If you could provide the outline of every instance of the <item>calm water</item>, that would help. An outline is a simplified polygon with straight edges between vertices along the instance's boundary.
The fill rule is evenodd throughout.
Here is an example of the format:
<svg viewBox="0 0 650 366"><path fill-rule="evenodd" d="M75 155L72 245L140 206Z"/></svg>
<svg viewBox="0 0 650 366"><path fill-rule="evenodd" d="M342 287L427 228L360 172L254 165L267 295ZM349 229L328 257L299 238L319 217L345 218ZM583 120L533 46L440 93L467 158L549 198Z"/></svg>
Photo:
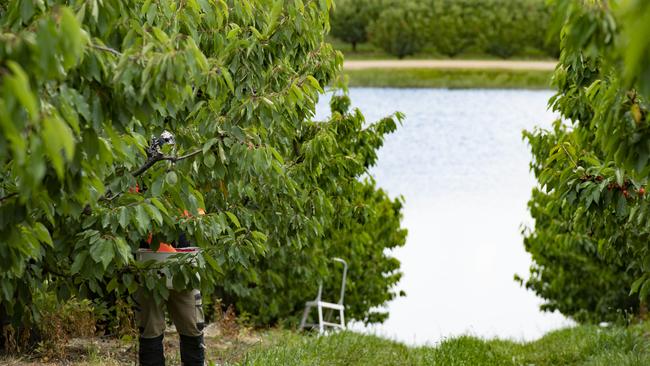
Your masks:
<svg viewBox="0 0 650 366"><path fill-rule="evenodd" d="M406 113L406 119L397 132L387 137L385 145L380 151L378 165L371 170L379 185L388 191L391 196L403 195L406 201L403 224L409 231L406 246L392 253L402 261L404 276L399 285L408 295L389 304L390 318L385 324L365 330L412 344L435 343L446 337L464 334L525 340L537 339L547 331L572 324L559 314L542 313L538 309L541 300L512 280L515 273L527 276L531 260L523 248L521 226L532 223L525 205L535 181L528 169L530 154L527 146L521 137L521 131L536 126L549 127L555 116L545 108L551 91L352 88L350 94L354 106L360 108L368 121L374 121L397 110ZM329 115L328 100L324 97L317 108L317 118L322 119Z"/></svg>

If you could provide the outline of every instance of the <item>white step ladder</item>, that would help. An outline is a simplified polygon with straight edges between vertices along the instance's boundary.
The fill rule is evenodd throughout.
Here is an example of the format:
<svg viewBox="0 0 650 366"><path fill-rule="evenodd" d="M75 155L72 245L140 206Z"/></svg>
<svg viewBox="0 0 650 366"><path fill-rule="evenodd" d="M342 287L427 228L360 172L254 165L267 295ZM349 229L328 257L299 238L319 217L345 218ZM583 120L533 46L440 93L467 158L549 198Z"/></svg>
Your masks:
<svg viewBox="0 0 650 366"><path fill-rule="evenodd" d="M322 282L319 283L318 293L316 299L305 303L305 308L299 329L310 328L314 328L318 325L319 334L323 334L325 331L325 327L328 326L337 329L345 329L344 310L344 297L347 271L348 267L346 261L340 258L332 258L332 260L343 264L343 272L340 296L338 303L334 303L322 301ZM323 317L323 309L328 309L340 312L339 313L339 318L340 322L336 323L325 321ZM318 323L307 323L307 318L312 307L316 307L318 312Z"/></svg>

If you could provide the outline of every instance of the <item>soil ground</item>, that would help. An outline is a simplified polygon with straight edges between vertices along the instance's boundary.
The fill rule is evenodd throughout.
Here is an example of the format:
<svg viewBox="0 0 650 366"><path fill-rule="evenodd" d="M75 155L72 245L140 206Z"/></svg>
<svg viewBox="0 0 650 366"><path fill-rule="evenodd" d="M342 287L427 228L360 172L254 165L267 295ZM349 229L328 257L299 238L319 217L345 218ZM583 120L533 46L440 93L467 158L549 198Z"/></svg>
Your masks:
<svg viewBox="0 0 650 366"><path fill-rule="evenodd" d="M24 355L17 357L0 357L0 366L32 366L43 365L47 366L90 365L112 366L137 364L137 340L121 340L113 338L93 337L72 339L65 347L64 356L56 359L50 359L38 354ZM206 361L211 361L218 365L239 363L251 348L264 343L274 343L266 338L269 332L255 332L244 329L239 329L233 333L225 333L215 324L211 324L204 330L206 349ZM164 341L166 365L180 365L179 342L177 334L172 326L166 330Z"/></svg>

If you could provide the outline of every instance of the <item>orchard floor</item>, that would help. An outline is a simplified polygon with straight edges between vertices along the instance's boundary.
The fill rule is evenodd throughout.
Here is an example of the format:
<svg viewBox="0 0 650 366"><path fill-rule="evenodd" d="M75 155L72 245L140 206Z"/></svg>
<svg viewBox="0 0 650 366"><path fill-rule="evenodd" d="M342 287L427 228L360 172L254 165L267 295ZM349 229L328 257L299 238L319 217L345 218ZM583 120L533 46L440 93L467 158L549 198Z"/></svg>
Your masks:
<svg viewBox="0 0 650 366"><path fill-rule="evenodd" d="M249 331L240 329L237 333L225 335L218 331L206 337L208 365L342 365L427 365L518 366L525 365L548 366L563 365L586 366L639 366L650 365L650 322L627 327L613 327L581 326L553 331L538 340L530 342L519 342L497 339L487 340L469 336L463 336L446 339L433 345L410 347L401 343L378 337L350 332L342 332L326 336L306 335L286 330ZM99 339L76 339L66 347L66 358L54 361L37 358L0 358L0 365L119 365L134 364L136 351L133 342L108 341ZM169 334L166 343L167 365L180 365L175 335Z"/></svg>
<svg viewBox="0 0 650 366"><path fill-rule="evenodd" d="M7 357L0 356L0 366L30 366L45 365L52 366L83 365L112 366L137 364L137 341L130 339L121 340L113 338L93 337L91 338L75 338L63 346L59 356L53 357L38 353L16 357ZM282 339L277 332L267 331L251 331L247 329L231 329L223 332L214 323L205 328L206 357L207 361L217 365L225 365L238 364L252 348L263 346L271 346L278 340ZM164 341L166 365L180 365L180 359L178 337L172 326L166 331Z"/></svg>

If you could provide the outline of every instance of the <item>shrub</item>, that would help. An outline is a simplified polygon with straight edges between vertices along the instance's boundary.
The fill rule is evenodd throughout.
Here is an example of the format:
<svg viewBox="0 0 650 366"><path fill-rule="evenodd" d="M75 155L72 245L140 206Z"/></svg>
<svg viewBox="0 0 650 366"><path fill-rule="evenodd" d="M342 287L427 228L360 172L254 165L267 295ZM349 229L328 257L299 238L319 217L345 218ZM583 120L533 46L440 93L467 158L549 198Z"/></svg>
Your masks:
<svg viewBox="0 0 650 366"><path fill-rule="evenodd" d="M371 42L388 53L400 58L417 53L426 44L426 36L424 24L426 8L427 7L417 1L411 0L397 3L395 5L386 7L370 25L368 31Z"/></svg>
<svg viewBox="0 0 650 366"><path fill-rule="evenodd" d="M485 52L503 58L508 58L516 54L520 54L527 48L532 48L544 50L549 29L549 18L550 12L548 7L543 0L490 0L486 2L491 10L486 16L484 23L484 30L486 39ZM491 27L487 25L495 24Z"/></svg>
<svg viewBox="0 0 650 366"><path fill-rule="evenodd" d="M442 54L452 57L466 51L485 53L504 58L519 54L542 53L557 57L559 50L559 36L548 37L552 27L551 13L554 7L543 0L427 0L418 1L368 0L356 1L344 0L338 4L333 20L332 31L333 35L349 42L354 38L355 42L362 42L361 35L366 36L375 44L389 53L401 57L416 52L425 45L430 46ZM339 20L335 19L337 12L341 14Z"/></svg>
<svg viewBox="0 0 650 366"><path fill-rule="evenodd" d="M552 129L537 129L523 133L531 147L533 159L530 166L537 179L539 187L533 191L529 206L534 222L534 231L526 232L526 250L532 254L531 280L526 284L547 301L544 305L583 321L607 320L627 311L642 319L647 319L647 305L650 298L650 254L648 243L650 232L650 202L647 193L650 176L650 76L650 33L647 20L650 15L650 3L643 1L618 2L557 0L562 26L561 55L552 80L557 92L549 101L549 107L560 114Z"/></svg>
<svg viewBox="0 0 650 366"><path fill-rule="evenodd" d="M453 57L464 51L471 46L478 43L476 38L483 33L477 21L481 15L476 12L477 8L475 2L470 0L441 0L433 2L430 15L427 20L426 32L428 33L428 42L439 52L450 57Z"/></svg>
<svg viewBox="0 0 650 366"><path fill-rule="evenodd" d="M359 181L367 168L377 161L377 150L383 143L384 136L395 130L400 114L365 126L362 114L357 110L349 111L350 101L347 96L336 96L331 99L332 115L331 120L304 124L296 137L295 146L305 163L295 169L319 170L317 178L307 183L324 198L329 196L326 221L322 221L324 233L323 237L313 237L301 244L300 250L290 250L283 243L283 236L274 239L266 256L257 258L246 268L235 266L226 267L225 281L218 291L225 304L235 303L240 313L252 313L257 325L270 324L284 320L295 321L302 313L304 302L316 296L318 282L322 280L326 285L323 298L338 300L341 269L329 260L333 257L343 257L350 266L346 296L346 318L369 322L382 322L388 315L376 309L400 294L394 289L401 276L399 261L387 254L386 250L404 245L406 233L400 226L402 205L400 200L392 200L371 181ZM312 159L321 154L331 158L329 163L312 164ZM346 164L332 164L341 157L345 157Z"/></svg>
<svg viewBox="0 0 650 366"><path fill-rule="evenodd" d="M356 47L358 43L362 43L368 41L367 32L368 26L372 20L376 18L381 8L379 0L340 0L335 2L336 6L332 12L330 21L332 35L352 45L352 50L356 52Z"/></svg>
<svg viewBox="0 0 650 366"><path fill-rule="evenodd" d="M62 303L57 301L53 294L45 294L39 299L37 299L37 304L41 312L41 318L39 322L39 329L42 340L39 342L37 350L40 356L47 358L62 358L65 354L65 346L70 339L77 337L85 337L92 336L95 331L95 320L92 303L88 300L81 300L74 298Z"/></svg>

